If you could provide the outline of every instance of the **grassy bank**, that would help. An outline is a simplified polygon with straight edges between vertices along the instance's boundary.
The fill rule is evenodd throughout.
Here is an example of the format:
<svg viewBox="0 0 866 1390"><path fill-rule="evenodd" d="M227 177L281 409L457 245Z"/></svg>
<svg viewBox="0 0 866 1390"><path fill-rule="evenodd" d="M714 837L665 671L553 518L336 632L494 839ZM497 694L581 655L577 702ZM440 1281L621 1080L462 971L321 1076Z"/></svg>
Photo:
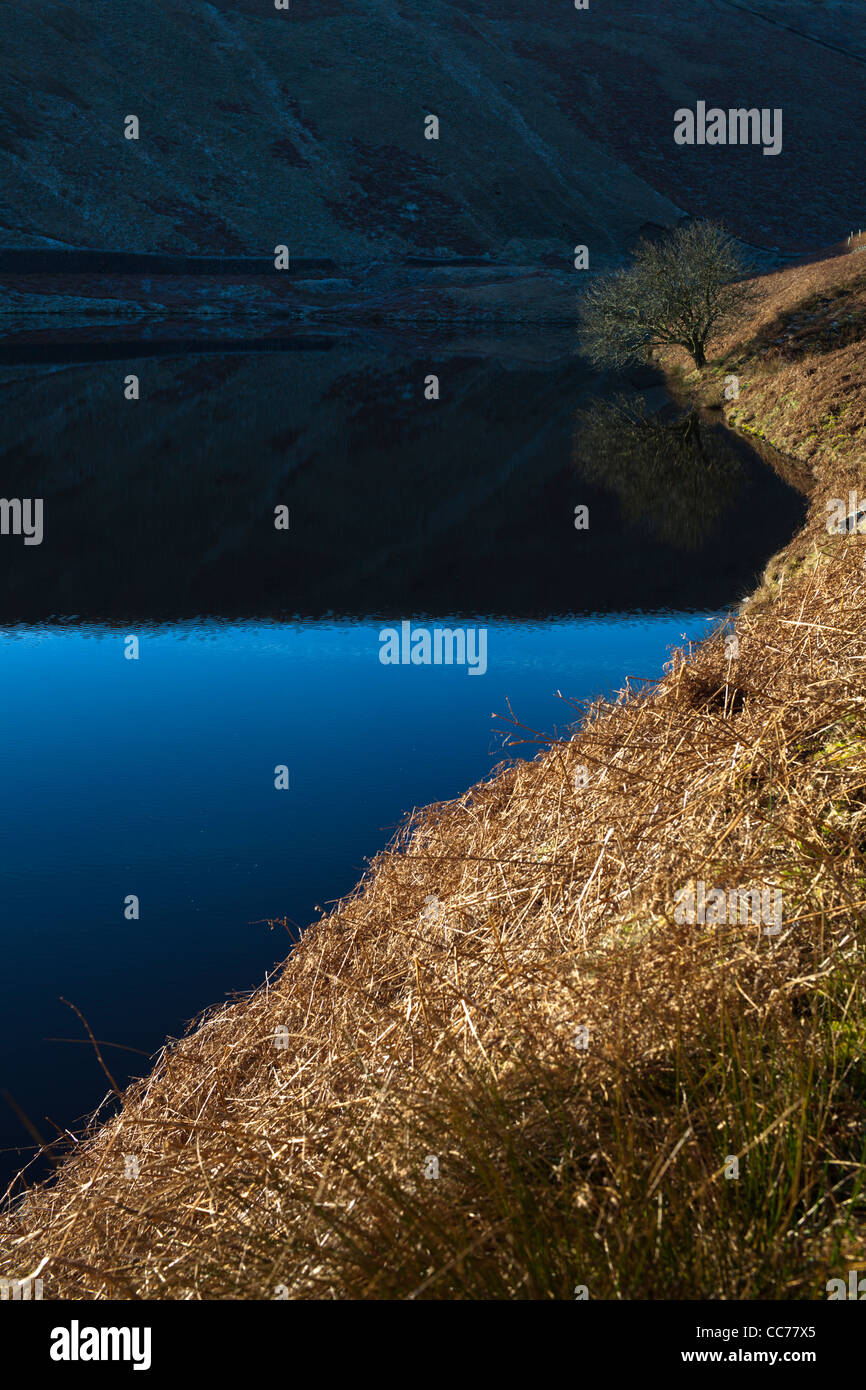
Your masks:
<svg viewBox="0 0 866 1390"><path fill-rule="evenodd" d="M281 973L244 1002L212 1011L126 1094L121 1112L77 1147L51 1185L30 1192L2 1222L0 1273L22 1277L39 1269L47 1297L242 1298L511 1298L636 1297L823 1298L826 1280L866 1256L863 1180L866 1016L860 972L866 899L866 547L861 535L828 535L826 501L864 484L866 392L856 370L866 303L865 258L848 253L765 278L753 321L727 341L699 379L671 357L674 384L785 451L812 478L809 520L738 615L733 646L721 635L674 659L660 683L581 710L580 732L414 819L350 898L305 934ZM782 894L782 921L689 925L676 920L678 895L695 886ZM735 372L740 398L722 402L721 383Z"/></svg>

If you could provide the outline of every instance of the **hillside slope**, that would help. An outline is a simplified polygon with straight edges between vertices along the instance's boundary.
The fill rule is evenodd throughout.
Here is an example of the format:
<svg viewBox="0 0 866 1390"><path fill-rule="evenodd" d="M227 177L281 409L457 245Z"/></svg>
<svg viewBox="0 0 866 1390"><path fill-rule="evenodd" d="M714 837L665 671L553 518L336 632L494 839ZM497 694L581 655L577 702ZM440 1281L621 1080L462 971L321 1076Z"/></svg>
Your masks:
<svg viewBox="0 0 866 1390"><path fill-rule="evenodd" d="M791 251L832 241L860 217L860 89L866 21L856 0L817 9L807 0L734 5L727 0L698 0L685 8L676 0L608 0L581 13L566 3L539 11L516 0L475 0L468 6L437 0L419 5L393 0L296 0L289 11L276 11L269 0L148 0L128 6L109 0L20 0L0 3L0 44L5 70L0 102L0 239L6 246L263 255L285 241L295 255L364 262L403 255L489 255L496 260L567 267L576 241L588 243L598 261L619 256L643 226L738 208L737 234L759 245ZM784 151L770 159L758 148L715 150L676 147L672 139L674 109L697 102L784 108ZM424 117L431 112L442 121L439 141L424 139ZM123 139L124 118L140 117L140 140Z"/></svg>

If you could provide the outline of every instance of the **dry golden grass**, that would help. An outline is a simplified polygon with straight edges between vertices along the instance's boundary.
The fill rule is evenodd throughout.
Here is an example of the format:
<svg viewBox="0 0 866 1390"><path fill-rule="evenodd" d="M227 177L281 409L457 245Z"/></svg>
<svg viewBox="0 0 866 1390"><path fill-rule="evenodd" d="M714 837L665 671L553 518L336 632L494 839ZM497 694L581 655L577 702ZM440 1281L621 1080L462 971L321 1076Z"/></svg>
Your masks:
<svg viewBox="0 0 866 1390"><path fill-rule="evenodd" d="M848 454L818 477L807 527L736 620L737 655L717 636L675 659L659 684L583 710L577 734L501 771L454 802L425 809L374 864L357 892L307 932L279 975L244 1002L211 1011L126 1094L121 1112L78 1146L52 1183L28 1193L2 1224L0 1271L20 1278L39 1270L51 1298L570 1298L583 1285L592 1297L812 1297L845 1261L866 1255L863 1193L866 1012L860 977L866 887L866 537L827 535L825 503L852 468ZM674 921L676 891L701 879L714 887L781 889L785 919L777 936L758 925L687 926ZM126 1177L129 1155L140 1160L138 1177Z"/></svg>

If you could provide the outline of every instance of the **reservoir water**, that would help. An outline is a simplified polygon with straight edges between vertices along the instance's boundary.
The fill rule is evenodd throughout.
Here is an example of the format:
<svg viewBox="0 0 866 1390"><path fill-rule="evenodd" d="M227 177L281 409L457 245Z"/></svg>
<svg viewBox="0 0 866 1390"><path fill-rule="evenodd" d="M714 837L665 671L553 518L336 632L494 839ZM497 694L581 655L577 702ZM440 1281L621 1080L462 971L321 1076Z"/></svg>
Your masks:
<svg viewBox="0 0 866 1390"><path fill-rule="evenodd" d="M537 738L567 732L587 699L660 674L673 646L699 639L751 589L767 558L790 538L804 513L805 501L742 445L709 441L699 465L581 426L579 413L621 388L660 394L648 376L618 383L594 377L573 354L570 334L468 337L330 329L293 334L283 326L273 342L190 343L188 333L127 335L100 356L97 336L36 333L6 342L0 373L3 498L43 498L42 544L0 535L0 1092L0 1163L7 1178L33 1153L32 1129L53 1140L98 1105L109 1086L70 1001L85 1017L120 1085L147 1067L147 1057L204 1007L256 986L318 912L346 893L413 807L458 795L506 757L534 755ZM484 673L462 664L382 664L382 629L404 624L486 632ZM129 377L138 377L139 399L126 399Z"/></svg>

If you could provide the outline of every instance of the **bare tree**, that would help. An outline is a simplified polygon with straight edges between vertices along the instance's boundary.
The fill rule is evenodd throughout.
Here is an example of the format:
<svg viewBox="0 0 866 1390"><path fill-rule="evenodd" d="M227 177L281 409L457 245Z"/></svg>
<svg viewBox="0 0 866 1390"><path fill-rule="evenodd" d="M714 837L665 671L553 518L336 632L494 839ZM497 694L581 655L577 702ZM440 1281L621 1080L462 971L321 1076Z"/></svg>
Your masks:
<svg viewBox="0 0 866 1390"><path fill-rule="evenodd" d="M598 367L620 367L645 358L653 347L676 344L688 349L699 369L705 365L708 339L755 297L752 285L742 282L749 269L732 238L716 223L702 220L677 229L658 242L642 241L637 248L632 265L593 281L579 307L582 352Z"/></svg>

